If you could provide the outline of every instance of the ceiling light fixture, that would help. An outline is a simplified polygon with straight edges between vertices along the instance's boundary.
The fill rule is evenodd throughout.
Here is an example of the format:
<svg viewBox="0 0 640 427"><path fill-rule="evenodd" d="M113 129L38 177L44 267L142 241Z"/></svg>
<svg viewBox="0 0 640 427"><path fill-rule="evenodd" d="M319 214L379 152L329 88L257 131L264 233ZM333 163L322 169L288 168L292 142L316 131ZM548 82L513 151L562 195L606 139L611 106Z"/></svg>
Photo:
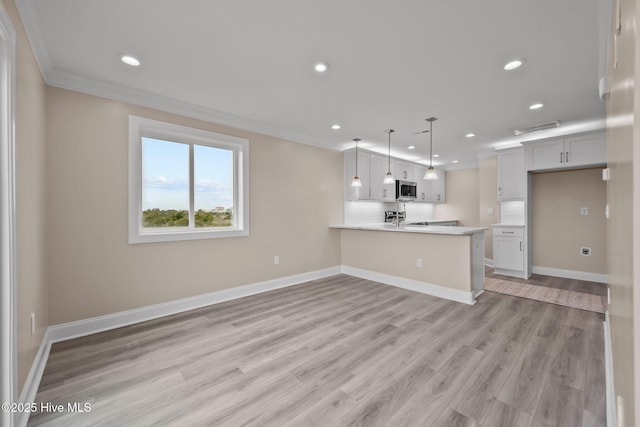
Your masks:
<svg viewBox="0 0 640 427"><path fill-rule="evenodd" d="M459 160L453 160L452 163L459 163Z"/></svg>
<svg viewBox="0 0 640 427"><path fill-rule="evenodd" d="M120 60L127 65L134 67L137 67L141 65L141 61L137 58L131 55L124 54L119 56Z"/></svg>
<svg viewBox="0 0 640 427"><path fill-rule="evenodd" d="M545 105L542 103L535 103L529 106L530 111L531 110L535 110L540 109Z"/></svg>
<svg viewBox="0 0 640 427"><path fill-rule="evenodd" d="M432 130L433 122L438 119L435 117L431 117L426 119L430 124L429 134L430 138L429 151L429 165L425 173L424 178L426 180L437 180L438 176L436 171L433 167L432 160L433 160L432 147L432 138L433 134Z"/></svg>
<svg viewBox="0 0 640 427"><path fill-rule="evenodd" d="M358 175L358 142L362 140L359 138L354 138L353 141L355 141L356 145L356 151L355 156L356 160L355 165L356 166L355 171L355 175L351 183L351 187L359 187L363 186Z"/></svg>
<svg viewBox="0 0 640 427"><path fill-rule="evenodd" d="M393 129L388 129L383 132L389 133L388 134L388 171L384 178L383 183L386 184L394 184L395 180L393 175L390 170L390 147L391 133L395 132L394 131Z"/></svg>
<svg viewBox="0 0 640 427"><path fill-rule="evenodd" d="M315 64L314 68L316 72L321 73L325 72L328 70L329 66L327 63L323 62L319 62Z"/></svg>
<svg viewBox="0 0 640 427"><path fill-rule="evenodd" d="M474 133L469 133L464 136L467 138L472 138L476 136L476 134Z"/></svg>
<svg viewBox="0 0 640 427"><path fill-rule="evenodd" d="M509 71L514 70L518 68L523 65L523 60L517 59L509 62L504 66L504 70Z"/></svg>
<svg viewBox="0 0 640 427"><path fill-rule="evenodd" d="M330 129L337 130L341 129L341 126L338 124L334 124L330 127L332 128Z"/></svg>
<svg viewBox="0 0 640 427"><path fill-rule="evenodd" d="M435 154L434 153L433 158L437 158L441 156L439 154Z"/></svg>
<svg viewBox="0 0 640 427"><path fill-rule="evenodd" d="M416 147L413 145L412 145L407 148L410 150L414 150Z"/></svg>

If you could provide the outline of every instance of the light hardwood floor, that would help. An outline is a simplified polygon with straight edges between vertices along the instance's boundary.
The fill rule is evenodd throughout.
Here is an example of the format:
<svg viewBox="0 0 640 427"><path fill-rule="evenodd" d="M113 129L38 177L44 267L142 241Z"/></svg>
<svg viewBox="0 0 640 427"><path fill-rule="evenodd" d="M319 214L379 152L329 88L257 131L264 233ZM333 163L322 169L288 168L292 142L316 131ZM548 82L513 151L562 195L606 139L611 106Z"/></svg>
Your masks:
<svg viewBox="0 0 640 427"><path fill-rule="evenodd" d="M37 397L38 402L91 402L91 413L39 413L32 416L28 425L101 426L355 426L564 426L605 426L603 316L595 313L486 292L473 307L343 275L299 285L53 345Z"/></svg>

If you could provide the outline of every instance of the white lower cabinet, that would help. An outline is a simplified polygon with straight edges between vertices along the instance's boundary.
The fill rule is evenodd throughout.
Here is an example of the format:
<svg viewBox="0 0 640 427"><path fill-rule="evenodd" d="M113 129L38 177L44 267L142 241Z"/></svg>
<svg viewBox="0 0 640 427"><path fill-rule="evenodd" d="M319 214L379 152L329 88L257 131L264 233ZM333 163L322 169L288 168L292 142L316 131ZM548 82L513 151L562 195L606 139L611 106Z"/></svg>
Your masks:
<svg viewBox="0 0 640 427"><path fill-rule="evenodd" d="M529 276L526 273L526 248L524 232L524 226L493 226L493 258L495 273L505 275L525 278Z"/></svg>

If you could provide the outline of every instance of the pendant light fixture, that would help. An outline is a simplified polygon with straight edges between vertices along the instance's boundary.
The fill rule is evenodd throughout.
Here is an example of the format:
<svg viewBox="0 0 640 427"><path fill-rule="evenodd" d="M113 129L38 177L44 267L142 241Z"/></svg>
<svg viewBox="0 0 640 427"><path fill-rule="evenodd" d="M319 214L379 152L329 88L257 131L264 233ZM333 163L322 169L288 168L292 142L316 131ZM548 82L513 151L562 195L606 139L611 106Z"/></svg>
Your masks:
<svg viewBox="0 0 640 427"><path fill-rule="evenodd" d="M426 180L438 180L437 171L433 168L432 161L433 157L432 148L432 140L433 134L432 130L433 122L438 119L435 117L431 117L426 119L430 124L429 134L430 138L429 153L429 165L425 173L424 178Z"/></svg>
<svg viewBox="0 0 640 427"><path fill-rule="evenodd" d="M384 131L389 134L388 135L388 171L386 175L385 176L383 183L386 184L394 184L395 180L393 175L390 170L390 143L391 133L395 132L394 131L393 129L388 129Z"/></svg>
<svg viewBox="0 0 640 427"><path fill-rule="evenodd" d="M356 145L355 156L355 175L351 183L351 187L359 187L363 186L358 175L358 142L362 140L359 138L354 138L353 141L355 141Z"/></svg>

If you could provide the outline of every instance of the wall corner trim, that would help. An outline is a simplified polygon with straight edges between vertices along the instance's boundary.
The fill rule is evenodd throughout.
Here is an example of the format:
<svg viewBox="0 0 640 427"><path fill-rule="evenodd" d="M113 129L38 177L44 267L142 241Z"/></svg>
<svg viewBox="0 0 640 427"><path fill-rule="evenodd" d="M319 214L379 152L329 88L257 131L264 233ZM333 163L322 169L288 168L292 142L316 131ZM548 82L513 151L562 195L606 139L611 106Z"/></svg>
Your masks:
<svg viewBox="0 0 640 427"><path fill-rule="evenodd" d="M605 374L605 387L606 405L607 427L614 427L618 425L617 420L616 404L613 369L613 361L609 314L608 309L605 313L605 319L603 323L604 331Z"/></svg>
<svg viewBox="0 0 640 427"><path fill-rule="evenodd" d="M400 277L348 266L342 266L341 272L345 274L357 277L416 292L441 298L470 305L475 304L474 294L470 291L462 291L428 283Z"/></svg>

